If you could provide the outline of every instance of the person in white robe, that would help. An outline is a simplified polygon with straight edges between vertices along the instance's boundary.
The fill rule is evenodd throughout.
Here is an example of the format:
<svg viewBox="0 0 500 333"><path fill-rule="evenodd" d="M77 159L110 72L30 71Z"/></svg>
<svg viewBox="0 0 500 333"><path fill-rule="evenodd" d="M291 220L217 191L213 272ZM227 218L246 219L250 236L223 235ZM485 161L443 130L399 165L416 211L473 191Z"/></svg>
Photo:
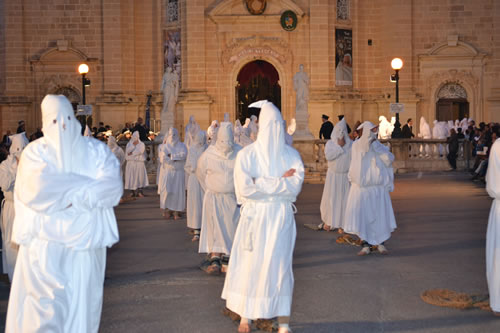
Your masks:
<svg viewBox="0 0 500 333"><path fill-rule="evenodd" d="M418 136L419 137L425 140L431 139L432 135L431 130L429 125L423 116L420 119L419 131ZM427 144L420 146L420 154L424 155L429 158L431 151L430 146Z"/></svg>
<svg viewBox="0 0 500 333"><path fill-rule="evenodd" d="M240 211L237 205L234 186L233 172L236 156L241 147L234 143L232 124L223 122L220 126L215 145L210 145L200 157L197 164L196 174L201 185L205 192L203 201L202 224L199 248L199 253L208 253L208 260L202 264L201 268L210 274L220 274L222 265L225 265L231 252L234 236L240 215Z"/></svg>
<svg viewBox="0 0 500 333"><path fill-rule="evenodd" d="M117 158L120 164L120 174L122 178L123 176L123 167L125 164L125 154L122 148L117 145L116 138L113 136L109 136L107 142L107 144L110 149Z"/></svg>
<svg viewBox="0 0 500 333"><path fill-rule="evenodd" d="M216 141L217 137L217 133L219 128L219 123L217 120L213 120L211 124L207 130L207 143L210 145L214 145Z"/></svg>
<svg viewBox="0 0 500 333"><path fill-rule="evenodd" d="M65 96L47 95L41 105L44 137L30 143L24 150L19 163L14 193L15 217L12 240L20 246L10 293L5 332L98 333L100 321L106 260L106 249L119 241L119 235L113 207L117 205L123 193L123 184L119 176L119 162L107 146L95 139L82 136L80 124L74 115L72 106Z"/></svg>
<svg viewBox="0 0 500 333"><path fill-rule="evenodd" d="M222 296L226 301L227 308L241 316L239 332L250 332L250 320L261 318L269 318L278 317L280 333L290 332L289 323L294 283L292 260L296 234L294 214L296 210L293 204L301 190L304 177L304 167L299 153L293 148L285 143L285 129L280 111L270 102L263 101L252 104L261 107L259 132L256 142L244 148L237 156L234 174L236 195L242 211L240 221L237 229Z"/></svg>
<svg viewBox="0 0 500 333"><path fill-rule="evenodd" d="M202 222L202 214L204 191L199 182L196 175L196 172L198 160L207 147L206 142L206 135L204 131L199 131L196 136L188 152L184 169L188 176L187 189L187 227L193 230L193 237L192 241L199 241Z"/></svg>
<svg viewBox="0 0 500 333"><path fill-rule="evenodd" d="M488 223L486 238L486 271L489 294L490 306L495 315L500 316L500 203L500 139L496 139L491 148L488 167L486 177L486 189L490 197L494 199L491 206Z"/></svg>
<svg viewBox="0 0 500 333"><path fill-rule="evenodd" d="M185 173L184 168L187 155L187 149L184 143L181 142L176 128L170 128L167 136L164 140L164 143L159 150L158 154L158 158L161 164L161 168L158 189L160 196L160 208L164 210L164 216L168 218L172 217L176 220L180 218L180 212L184 212L186 205L186 198L185 193L186 189L185 180Z"/></svg>
<svg viewBox="0 0 500 333"><path fill-rule="evenodd" d="M224 113L223 122L230 122L230 117L229 113L225 112L227 113Z"/></svg>
<svg viewBox="0 0 500 333"><path fill-rule="evenodd" d="M184 143L186 146L188 150L190 146L192 142L193 142L197 132L201 130L195 119L194 115L191 115L189 119L188 123L185 128L185 134Z"/></svg>
<svg viewBox="0 0 500 333"><path fill-rule="evenodd" d="M381 115L380 117L379 115L379 127L378 138L383 140L390 139L392 134L393 128L392 124L389 122L385 116Z"/></svg>
<svg viewBox="0 0 500 333"><path fill-rule="evenodd" d="M384 254L388 253L383 243L390 238L391 234L396 228L396 223L389 193L393 191L393 182L394 176L392 166L394 156L387 147L381 144L377 139L377 126L368 121L366 121L356 129L362 130L361 138L354 142L352 146L352 157L348 175L351 185L348 197L345 216L345 232L358 235L363 242L363 248L357 255L365 255L371 253L371 247L377 245L380 253Z"/></svg>
<svg viewBox="0 0 500 333"><path fill-rule="evenodd" d="M252 143L253 141L247 136L246 131L241 124L240 120L238 118L235 122L234 129L234 137L235 143L236 143L242 147L244 147Z"/></svg>
<svg viewBox="0 0 500 333"><path fill-rule="evenodd" d="M140 141L139 132L135 131L133 134L126 147L125 156L127 162L125 170L125 189L131 190L131 197L144 197L143 188L147 187L149 184L145 163L146 158L145 155L145 144Z"/></svg>
<svg viewBox="0 0 500 333"><path fill-rule="evenodd" d="M348 173L351 160L351 155L352 141L348 136L345 118L338 122L335 126L330 139L325 146L325 157L328 162L328 169L325 183L320 206L321 218L322 222L318 227L319 231L320 229L329 230L338 229L339 233L343 233L346 207L348 194L350 189L350 183L348 177Z"/></svg>
<svg viewBox="0 0 500 333"><path fill-rule="evenodd" d="M258 126L258 120L257 116L253 115L250 118L250 122L248 126L249 132L249 136L252 141L255 141L257 137L259 127Z"/></svg>
<svg viewBox="0 0 500 333"><path fill-rule="evenodd" d="M2 202L2 206L0 218L0 223L2 238L2 255L3 273L8 275L10 281L12 281L19 246L12 241L12 233L14 220L15 216L14 207L13 195L16 178L16 174L20 157L23 150L28 143L27 139L24 132L21 133L10 136L11 144L8 157L0 165L0 187L4 195L4 199Z"/></svg>

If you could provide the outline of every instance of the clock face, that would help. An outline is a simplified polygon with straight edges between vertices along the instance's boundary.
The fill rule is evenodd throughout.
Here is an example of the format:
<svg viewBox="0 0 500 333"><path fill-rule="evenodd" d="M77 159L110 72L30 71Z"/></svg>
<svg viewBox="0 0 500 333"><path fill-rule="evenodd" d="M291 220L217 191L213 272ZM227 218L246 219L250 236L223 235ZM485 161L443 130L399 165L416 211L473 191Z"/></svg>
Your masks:
<svg viewBox="0 0 500 333"><path fill-rule="evenodd" d="M253 15L259 15L264 13L266 7L267 1L265 0L245 0L246 5L249 12Z"/></svg>

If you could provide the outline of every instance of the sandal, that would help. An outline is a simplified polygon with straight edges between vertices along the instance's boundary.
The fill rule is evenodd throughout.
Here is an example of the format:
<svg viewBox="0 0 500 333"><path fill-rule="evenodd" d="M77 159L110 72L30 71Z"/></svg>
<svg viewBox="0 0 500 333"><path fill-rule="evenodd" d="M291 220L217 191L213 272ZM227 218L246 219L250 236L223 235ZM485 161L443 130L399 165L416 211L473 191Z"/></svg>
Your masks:
<svg viewBox="0 0 500 333"><path fill-rule="evenodd" d="M201 264L200 269L206 272L207 274L212 275L220 275L221 273L221 268L220 257L216 256L213 257L209 259L208 259Z"/></svg>

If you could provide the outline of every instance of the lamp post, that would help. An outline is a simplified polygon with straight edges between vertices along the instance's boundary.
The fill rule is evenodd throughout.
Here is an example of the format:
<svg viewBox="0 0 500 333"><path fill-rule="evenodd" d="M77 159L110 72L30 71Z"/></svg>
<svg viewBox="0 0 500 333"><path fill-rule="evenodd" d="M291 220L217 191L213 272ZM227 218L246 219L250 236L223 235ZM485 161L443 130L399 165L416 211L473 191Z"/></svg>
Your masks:
<svg viewBox="0 0 500 333"><path fill-rule="evenodd" d="M394 68L395 74L391 74L391 82L395 82L396 84L396 103L399 103L399 71L403 66L403 61L399 58L394 58L391 62L391 66L393 70ZM401 124L399 118L399 112L396 112L396 121L394 125L394 129L392 133L392 138L401 138L402 133L401 130Z"/></svg>
<svg viewBox="0 0 500 333"><path fill-rule="evenodd" d="M90 80L86 78L86 75L89 71L89 66L86 64L84 63L79 65L78 70L82 77L82 105L86 105L86 99L85 88L86 86L90 86Z"/></svg>

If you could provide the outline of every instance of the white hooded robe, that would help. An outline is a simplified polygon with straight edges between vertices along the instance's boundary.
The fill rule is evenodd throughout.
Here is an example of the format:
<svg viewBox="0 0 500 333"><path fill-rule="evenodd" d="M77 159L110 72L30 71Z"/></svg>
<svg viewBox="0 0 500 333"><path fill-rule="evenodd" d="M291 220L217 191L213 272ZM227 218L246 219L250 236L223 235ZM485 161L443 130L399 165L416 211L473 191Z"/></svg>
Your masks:
<svg viewBox="0 0 500 333"><path fill-rule="evenodd" d="M201 229L202 221L202 214L204 191L199 182L196 176L196 172L198 160L207 147L206 142L206 133L200 130L196 135L188 152L184 169L188 176L187 189L187 227L193 229Z"/></svg>
<svg viewBox="0 0 500 333"><path fill-rule="evenodd" d="M256 142L244 148L237 156L234 174L236 192L238 203L242 205L240 221L237 230L222 295L227 307L244 318L255 319L290 315L294 283L292 260L296 234L293 203L300 192L304 178L304 167L299 153L293 148L285 143L285 130L280 112L271 102L265 102L260 111L260 128ZM283 174L291 168L296 170L293 176L284 178Z"/></svg>
<svg viewBox="0 0 500 333"><path fill-rule="evenodd" d="M126 147L125 156L127 162L125 172L125 189L130 190L135 190L147 187L149 184L145 163L146 158L145 155L145 144L139 140L139 132L135 131L133 134ZM132 144L136 141L138 141L137 145Z"/></svg>
<svg viewBox="0 0 500 333"><path fill-rule="evenodd" d="M344 228L344 219L347 200L350 188L350 183L348 177L348 173L351 160L351 155L352 141L348 135L345 119L342 119L334 128L331 138L325 145L325 157L328 162L328 169L322 197L320 206L321 218L324 223L332 228ZM346 144L342 147L336 142L340 138L344 138Z"/></svg>
<svg viewBox="0 0 500 333"><path fill-rule="evenodd" d="M203 203L202 224L199 248L199 253L219 253L230 254L233 241L240 214L239 208L237 207L234 184L233 173L236 156L241 147L235 144L232 129L231 123L221 123L217 136L217 140L215 144L208 147L198 160L196 172L199 181L205 192Z"/></svg>
<svg viewBox="0 0 500 333"><path fill-rule="evenodd" d="M7 317L6 332L13 333L44 332L98 333L102 305L103 285L106 260L106 247L110 247L118 241L118 230L113 209L118 203L123 192L122 182L119 176L119 162L106 145L92 138L82 137L80 124L74 116L72 106L64 96L47 95L42 102L42 119L44 136L28 145L23 152L19 163L14 194L14 201L16 213L12 238L20 246L10 294Z"/></svg>
<svg viewBox="0 0 500 333"><path fill-rule="evenodd" d="M370 131L376 126L366 120L358 129L364 129L361 138L352 144L352 157L348 175L351 185L347 202L344 232L355 234L371 245L378 245L389 239L392 232L396 227L396 223L389 193L393 191L393 180L394 176L392 166L394 156L387 147L381 144L376 138L376 134Z"/></svg>
<svg viewBox="0 0 500 333"><path fill-rule="evenodd" d="M12 281L15 266L17 258L18 249L18 245L12 241L12 233L14 220L15 216L14 209L13 193L15 184L18 161L21 156L22 151L28 142L24 132L10 136L11 144L9 151L9 156L0 165L0 186L4 194L0 218L0 224L2 236L2 256L3 272L8 275L10 281Z"/></svg>
<svg viewBox="0 0 500 333"><path fill-rule="evenodd" d="M497 139L492 146L489 158L489 163L486 178L486 189L489 195L494 199L491 206L486 237L486 269L491 309L496 312L500 312L500 139Z"/></svg>
<svg viewBox="0 0 500 333"><path fill-rule="evenodd" d="M164 144L159 147L158 158L161 164L161 167L158 188L160 196L160 208L178 212L184 211L186 206L186 201L185 190L186 192L184 165L186 161L187 151L186 146L180 141L177 129L170 127L168 134L164 140Z"/></svg>
<svg viewBox="0 0 500 333"><path fill-rule="evenodd" d="M122 179L123 177L123 167L125 164L125 154L122 148L118 146L118 145L114 136L109 136L108 139L107 144L110 149L117 158L120 164L120 175Z"/></svg>

